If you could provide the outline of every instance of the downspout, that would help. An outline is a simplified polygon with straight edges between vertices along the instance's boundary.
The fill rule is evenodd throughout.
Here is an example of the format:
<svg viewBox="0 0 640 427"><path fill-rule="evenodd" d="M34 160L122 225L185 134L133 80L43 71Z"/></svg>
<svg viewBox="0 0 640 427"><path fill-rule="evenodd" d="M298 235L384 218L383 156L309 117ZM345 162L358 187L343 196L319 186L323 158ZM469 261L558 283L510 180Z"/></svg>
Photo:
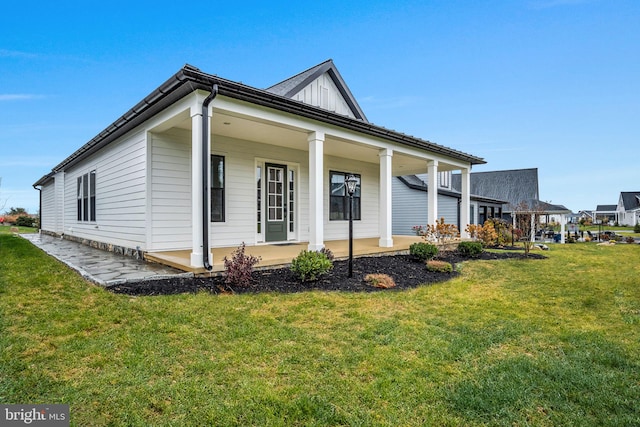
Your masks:
<svg viewBox="0 0 640 427"><path fill-rule="evenodd" d="M204 100L202 106L202 186L203 190L202 195L203 200L202 207L202 225L203 233L202 237L203 243L203 266L208 271L212 271L212 266L209 262L209 225L210 221L209 206L209 166L210 160L208 155L209 151L209 143L208 139L209 133L208 125L209 121L208 110L209 103L218 95L218 84L213 84L211 92Z"/></svg>

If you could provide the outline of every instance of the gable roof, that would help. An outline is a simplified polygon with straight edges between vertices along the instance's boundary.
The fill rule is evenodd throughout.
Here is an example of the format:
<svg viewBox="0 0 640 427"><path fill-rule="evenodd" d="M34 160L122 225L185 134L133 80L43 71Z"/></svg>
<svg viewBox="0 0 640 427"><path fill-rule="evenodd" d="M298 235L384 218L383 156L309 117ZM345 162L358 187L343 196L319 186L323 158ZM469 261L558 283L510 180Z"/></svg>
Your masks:
<svg viewBox="0 0 640 427"><path fill-rule="evenodd" d="M597 205L596 210L596 212L613 212L617 211L617 205Z"/></svg>
<svg viewBox="0 0 640 427"><path fill-rule="evenodd" d="M481 172L474 172L470 173L470 193L504 201L511 206L517 206L521 201L539 200L538 175L537 168ZM452 187L458 191L461 191L461 174L454 174L452 176Z"/></svg>
<svg viewBox="0 0 640 427"><path fill-rule="evenodd" d="M33 187L45 184L51 175L79 162L106 146L187 95L197 90L211 92L213 87L217 86L219 95L315 120L418 149L435 152L473 165L487 163L484 159L450 148L363 121L342 115L317 107L299 102L265 90L260 89L205 73L193 66L187 64L175 74L105 129L53 168L52 172L39 179Z"/></svg>
<svg viewBox="0 0 640 427"><path fill-rule="evenodd" d="M633 210L640 209L640 192L621 192L620 197L622 201L622 205L625 211L629 211Z"/></svg>
<svg viewBox="0 0 640 427"><path fill-rule="evenodd" d="M324 74L327 73L335 85L349 107L355 118L363 121L368 122L367 118L340 74L337 69L332 59L329 59L321 63L289 78L266 89L266 91L288 98L292 98L312 82Z"/></svg>

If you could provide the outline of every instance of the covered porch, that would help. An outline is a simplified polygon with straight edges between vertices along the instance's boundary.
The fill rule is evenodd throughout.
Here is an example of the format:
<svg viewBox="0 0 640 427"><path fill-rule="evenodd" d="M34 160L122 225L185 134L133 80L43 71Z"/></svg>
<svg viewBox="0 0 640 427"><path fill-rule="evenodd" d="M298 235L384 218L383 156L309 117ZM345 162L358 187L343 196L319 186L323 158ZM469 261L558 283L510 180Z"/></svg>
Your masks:
<svg viewBox="0 0 640 427"><path fill-rule="evenodd" d="M261 258L260 262L255 268L275 267L288 264L303 250L308 249L308 241L298 243L270 244L246 246L246 253ZM353 239L353 257L371 256L375 255L404 253L408 252L409 246L413 243L423 241L419 236L393 236L393 246L380 248L378 238L371 238ZM167 251L148 253L144 254L146 260L197 274L209 273L202 267L192 267L191 262L191 250L181 250L179 251ZM211 248L213 273L218 273L224 271L224 257L230 257L237 247ZM349 254L349 244L348 240L325 241L325 247L331 250L337 259L347 258Z"/></svg>

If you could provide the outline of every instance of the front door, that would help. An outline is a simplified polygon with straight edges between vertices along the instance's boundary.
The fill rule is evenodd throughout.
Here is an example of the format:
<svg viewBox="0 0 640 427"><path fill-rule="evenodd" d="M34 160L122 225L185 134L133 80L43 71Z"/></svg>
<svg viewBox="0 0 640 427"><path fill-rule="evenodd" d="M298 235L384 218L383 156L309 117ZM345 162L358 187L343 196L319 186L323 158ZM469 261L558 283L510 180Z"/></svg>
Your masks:
<svg viewBox="0 0 640 427"><path fill-rule="evenodd" d="M287 167L284 165L271 164L267 163L265 166L266 198L266 232L265 239L268 242L281 241L287 241Z"/></svg>

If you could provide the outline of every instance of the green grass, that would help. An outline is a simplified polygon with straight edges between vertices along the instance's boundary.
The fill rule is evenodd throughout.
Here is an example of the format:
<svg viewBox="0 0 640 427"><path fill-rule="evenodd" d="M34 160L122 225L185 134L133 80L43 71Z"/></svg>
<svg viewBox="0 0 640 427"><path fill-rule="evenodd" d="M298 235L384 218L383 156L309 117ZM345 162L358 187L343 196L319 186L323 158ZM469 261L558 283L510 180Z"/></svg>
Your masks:
<svg viewBox="0 0 640 427"><path fill-rule="evenodd" d="M594 244L552 245L546 260L475 261L463 264L461 276L452 281L411 291L364 294L311 292L298 294L226 295L197 294L160 297L132 297L112 294L90 284L19 237L0 233L0 403L70 403L72 425L176 425L256 425L263 426L306 425L567 426L628 426L640 424L640 245L598 246Z"/></svg>

